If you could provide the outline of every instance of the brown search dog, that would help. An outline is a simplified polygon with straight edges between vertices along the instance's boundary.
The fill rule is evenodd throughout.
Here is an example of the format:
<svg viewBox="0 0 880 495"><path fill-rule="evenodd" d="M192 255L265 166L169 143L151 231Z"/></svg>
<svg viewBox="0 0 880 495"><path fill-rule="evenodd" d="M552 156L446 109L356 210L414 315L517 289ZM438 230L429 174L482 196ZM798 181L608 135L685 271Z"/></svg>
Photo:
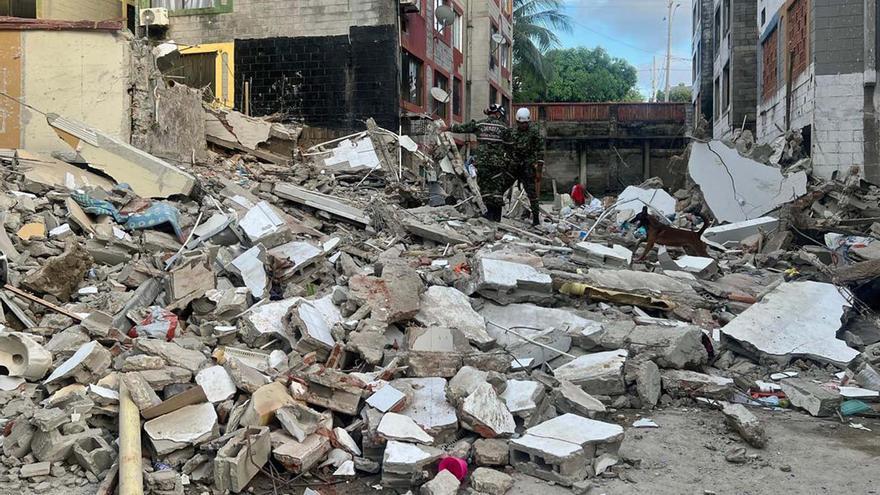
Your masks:
<svg viewBox="0 0 880 495"><path fill-rule="evenodd" d="M701 240L701 236L710 225L709 220L700 213L699 217L703 220L703 225L699 231L684 230L665 225L648 212L648 208L644 207L640 213L631 220L639 227L645 227L647 231L646 244L642 255L637 261L643 261L656 244L674 247L682 247L690 255L696 256L709 257L706 244Z"/></svg>

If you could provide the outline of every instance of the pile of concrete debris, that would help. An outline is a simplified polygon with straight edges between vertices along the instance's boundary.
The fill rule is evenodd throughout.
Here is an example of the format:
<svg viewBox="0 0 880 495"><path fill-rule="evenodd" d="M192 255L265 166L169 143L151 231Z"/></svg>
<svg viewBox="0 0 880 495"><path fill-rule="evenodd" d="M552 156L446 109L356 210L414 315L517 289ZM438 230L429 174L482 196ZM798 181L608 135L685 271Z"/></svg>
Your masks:
<svg viewBox="0 0 880 495"><path fill-rule="evenodd" d="M704 232L715 259L662 250L648 262L633 262L634 247L644 233L629 220L644 206L683 225L696 218L683 212L695 195L662 191L656 180L627 190L598 210L563 208L545 212L547 222L534 231L513 219L495 225L479 217L480 194L448 134L437 133L430 148L377 128L300 151L292 128L233 114L212 114L221 127L207 125L207 141L226 151L213 159L233 166L180 168L72 121L50 115L51 124L77 143L78 154L67 162L17 149L2 153L2 330L0 336L1 489L42 492L87 485L91 493L131 493L132 483L145 483L147 494L238 493L262 481L289 491L296 480L320 487L368 481L386 488L430 494L476 493L503 494L512 487L514 471L585 492L604 478L621 477L640 463L618 451L628 429L653 425L647 417L630 424L618 411L697 403L720 410L748 444L761 449L769 439L747 407L798 406L817 416L875 413L880 392L880 333L864 281L877 276L880 243L857 229L880 208L879 189L856 179L810 185L805 171L785 175L718 142L693 144L688 172L719 225Z"/></svg>

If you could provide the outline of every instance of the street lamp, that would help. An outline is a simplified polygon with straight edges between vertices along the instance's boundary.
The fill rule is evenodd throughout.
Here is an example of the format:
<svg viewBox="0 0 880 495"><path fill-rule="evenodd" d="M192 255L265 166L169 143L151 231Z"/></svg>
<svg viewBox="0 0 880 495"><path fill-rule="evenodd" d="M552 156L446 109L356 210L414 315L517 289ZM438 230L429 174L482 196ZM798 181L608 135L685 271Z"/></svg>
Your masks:
<svg viewBox="0 0 880 495"><path fill-rule="evenodd" d="M668 5L669 14L667 15L668 26L666 68L666 76L664 98L664 102L669 102L670 94L671 53L672 31L672 22L675 11L681 6L681 3L674 0L669 0Z"/></svg>

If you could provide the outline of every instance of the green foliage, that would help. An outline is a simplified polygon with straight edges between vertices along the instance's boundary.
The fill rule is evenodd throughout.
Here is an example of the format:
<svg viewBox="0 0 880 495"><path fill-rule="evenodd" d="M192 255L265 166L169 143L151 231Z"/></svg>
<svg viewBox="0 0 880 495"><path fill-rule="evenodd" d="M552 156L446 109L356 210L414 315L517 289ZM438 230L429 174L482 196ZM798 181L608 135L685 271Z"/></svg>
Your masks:
<svg viewBox="0 0 880 495"><path fill-rule="evenodd" d="M690 103L692 96L692 90L691 86L687 86L683 83L680 83L676 86L670 88L670 102L685 103ZM661 102L665 101L665 93L662 89L657 92L657 101Z"/></svg>
<svg viewBox="0 0 880 495"><path fill-rule="evenodd" d="M638 79L636 68L623 59L612 57L601 46L594 49L580 47L561 50L552 50L546 56L546 62L553 67L553 74L547 85L546 95L543 101L558 102L589 102L630 101L635 98L642 99L635 89Z"/></svg>
<svg viewBox="0 0 880 495"><path fill-rule="evenodd" d="M551 69L545 62L545 53L552 48L559 46L559 39L556 32L569 32L572 28L571 18L562 12L563 0L513 0L513 41L512 52L514 63L514 74L517 79L515 86L525 85L525 95L542 94L552 73ZM516 101L527 101L523 99Z"/></svg>

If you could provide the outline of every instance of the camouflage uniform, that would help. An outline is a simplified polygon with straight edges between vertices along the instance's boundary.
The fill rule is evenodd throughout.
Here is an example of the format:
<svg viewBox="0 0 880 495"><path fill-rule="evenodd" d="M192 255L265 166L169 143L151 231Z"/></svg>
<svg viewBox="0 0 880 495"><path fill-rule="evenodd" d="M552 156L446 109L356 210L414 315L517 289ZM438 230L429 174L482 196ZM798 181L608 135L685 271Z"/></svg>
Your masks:
<svg viewBox="0 0 880 495"><path fill-rule="evenodd" d="M544 145L540 130L536 124L530 123L528 129L523 131L515 127L511 132L511 164L510 169L528 195L534 224L538 223L539 202L535 185L536 173L536 164L544 160Z"/></svg>
<svg viewBox="0 0 880 495"><path fill-rule="evenodd" d="M452 126L452 132L461 133L475 133L479 144L475 154L475 161L477 169L477 178L483 200L488 210L486 217L495 221L500 221L503 204L503 194L512 182L512 177L507 171L507 159L505 151L510 138L510 130L505 122L498 118L490 117L483 120Z"/></svg>

